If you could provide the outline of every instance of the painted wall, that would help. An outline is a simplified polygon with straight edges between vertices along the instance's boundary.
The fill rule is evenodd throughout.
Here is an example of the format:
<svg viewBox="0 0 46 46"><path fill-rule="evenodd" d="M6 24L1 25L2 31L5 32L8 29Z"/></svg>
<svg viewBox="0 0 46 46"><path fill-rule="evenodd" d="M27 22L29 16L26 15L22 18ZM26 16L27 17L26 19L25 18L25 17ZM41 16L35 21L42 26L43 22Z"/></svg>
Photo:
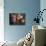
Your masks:
<svg viewBox="0 0 46 46"><path fill-rule="evenodd" d="M46 10L43 12L42 18L43 16L43 23L41 20L40 25L41 25L46 27ZM40 3L40 7L41 11L44 9L46 9L46 4L46 0L41 0Z"/></svg>
<svg viewBox="0 0 46 46"><path fill-rule="evenodd" d="M4 21L5 19L4 24L4 32L5 38L4 36L5 40L10 41L17 41L21 38L25 36L28 32L32 30L32 25L35 25L37 23L33 22L33 19L38 15L34 14L40 10L40 0L4 0ZM9 13L13 13L11 12L18 13L16 12L21 13L25 13L26 15L26 24L21 26L20 25L18 26L19 25L11 26L9 24Z"/></svg>
<svg viewBox="0 0 46 46"><path fill-rule="evenodd" d="M3 0L0 0L0 42L4 41L4 10L3 5L4 7L3 3L4 4Z"/></svg>

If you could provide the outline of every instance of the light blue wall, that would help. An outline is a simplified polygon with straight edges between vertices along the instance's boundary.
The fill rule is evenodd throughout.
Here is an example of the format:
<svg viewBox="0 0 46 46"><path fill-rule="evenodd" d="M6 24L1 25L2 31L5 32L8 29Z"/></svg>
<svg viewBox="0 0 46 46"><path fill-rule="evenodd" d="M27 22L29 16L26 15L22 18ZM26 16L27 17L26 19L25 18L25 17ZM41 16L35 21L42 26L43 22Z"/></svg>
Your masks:
<svg viewBox="0 0 46 46"><path fill-rule="evenodd" d="M40 21L40 25L45 26L46 28L46 11L44 11L42 17L43 17L43 21L44 22ZM41 10L46 9L46 0L41 0L40 3L40 10L43 11Z"/></svg>
<svg viewBox="0 0 46 46"><path fill-rule="evenodd" d="M4 32L5 38L4 36L5 40L10 41L17 41L21 38L25 36L28 32L32 30L32 25L35 25L37 23L33 22L34 17L38 16L34 13L38 11L39 11L40 7L40 0L4 0ZM9 13L13 13L11 12L17 13L15 12L24 13L26 14L26 24L21 26L20 25L18 26L19 25L11 26L9 24Z"/></svg>

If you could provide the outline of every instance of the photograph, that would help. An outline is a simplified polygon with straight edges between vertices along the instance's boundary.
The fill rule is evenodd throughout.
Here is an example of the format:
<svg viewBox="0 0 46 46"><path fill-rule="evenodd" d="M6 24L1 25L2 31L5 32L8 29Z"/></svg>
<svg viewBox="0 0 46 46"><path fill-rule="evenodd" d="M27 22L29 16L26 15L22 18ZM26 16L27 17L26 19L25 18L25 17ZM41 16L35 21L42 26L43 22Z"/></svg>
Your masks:
<svg viewBox="0 0 46 46"><path fill-rule="evenodd" d="M25 13L9 13L9 21L10 25L25 25Z"/></svg>

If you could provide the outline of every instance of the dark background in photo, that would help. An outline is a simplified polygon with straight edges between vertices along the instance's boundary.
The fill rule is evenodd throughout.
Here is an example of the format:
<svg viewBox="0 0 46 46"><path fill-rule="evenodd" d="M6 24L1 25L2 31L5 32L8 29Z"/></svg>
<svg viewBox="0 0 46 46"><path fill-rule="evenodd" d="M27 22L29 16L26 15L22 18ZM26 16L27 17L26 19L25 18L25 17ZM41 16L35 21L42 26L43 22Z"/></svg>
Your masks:
<svg viewBox="0 0 46 46"><path fill-rule="evenodd" d="M25 13L9 13L9 24L12 25L25 25Z"/></svg>

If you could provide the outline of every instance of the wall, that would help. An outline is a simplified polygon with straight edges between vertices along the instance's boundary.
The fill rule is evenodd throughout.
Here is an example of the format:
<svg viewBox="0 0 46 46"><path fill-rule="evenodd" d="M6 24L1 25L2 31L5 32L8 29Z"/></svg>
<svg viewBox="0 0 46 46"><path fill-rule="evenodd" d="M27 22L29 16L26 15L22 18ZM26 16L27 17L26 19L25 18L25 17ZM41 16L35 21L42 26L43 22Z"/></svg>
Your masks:
<svg viewBox="0 0 46 46"><path fill-rule="evenodd" d="M34 13L37 12L40 10L40 0L4 0L4 34L5 38L4 36L5 40L10 41L17 41L21 38L25 36L28 32L32 30L32 25L35 25L37 23L33 22L33 20L37 15ZM12 26L9 25L9 13L13 13L11 12L18 13L16 12L21 13L25 13L26 15L26 24L22 26L19 25L18 27L18 25Z"/></svg>
<svg viewBox="0 0 46 46"><path fill-rule="evenodd" d="M4 7L3 3L4 5L3 0L0 0L0 42L3 42L4 40L4 10L3 5ZM0 46L1 46L1 45L0 44Z"/></svg>
<svg viewBox="0 0 46 46"><path fill-rule="evenodd" d="M43 23L41 20L40 25L41 25L46 27L46 11L44 11L42 16L43 18ZM41 11L44 9L46 9L46 0L41 0L40 3L40 7Z"/></svg>

